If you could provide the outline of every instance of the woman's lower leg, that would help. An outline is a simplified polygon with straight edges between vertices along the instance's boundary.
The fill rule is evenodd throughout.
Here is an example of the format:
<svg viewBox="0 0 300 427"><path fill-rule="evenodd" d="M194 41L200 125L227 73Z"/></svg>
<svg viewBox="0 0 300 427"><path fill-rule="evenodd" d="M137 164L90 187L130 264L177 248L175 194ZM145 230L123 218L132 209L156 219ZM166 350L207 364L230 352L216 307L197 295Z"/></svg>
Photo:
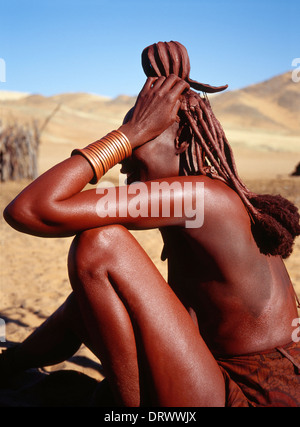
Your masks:
<svg viewBox="0 0 300 427"><path fill-rule="evenodd" d="M58 308L55 312L21 343L17 344L8 354L11 359L10 364L11 368L17 371L53 365L64 361L74 355L85 339L84 336L85 333L80 319L80 315L74 295L72 293L67 299L63 305Z"/></svg>

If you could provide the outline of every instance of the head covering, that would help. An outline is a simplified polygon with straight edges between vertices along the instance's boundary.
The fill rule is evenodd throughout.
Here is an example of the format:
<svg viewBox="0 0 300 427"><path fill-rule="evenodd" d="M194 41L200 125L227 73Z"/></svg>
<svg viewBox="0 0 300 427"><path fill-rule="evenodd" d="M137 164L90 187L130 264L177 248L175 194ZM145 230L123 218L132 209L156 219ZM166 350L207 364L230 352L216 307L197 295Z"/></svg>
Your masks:
<svg viewBox="0 0 300 427"><path fill-rule="evenodd" d="M207 84L197 82L189 77L190 71L190 63L188 54L186 48L181 43L174 41L168 42L159 42L145 48L142 53L142 67L147 77L154 77L165 76L167 77L171 74L175 74L187 82L193 89L208 93L215 93L227 89L228 85L220 86L218 87Z"/></svg>

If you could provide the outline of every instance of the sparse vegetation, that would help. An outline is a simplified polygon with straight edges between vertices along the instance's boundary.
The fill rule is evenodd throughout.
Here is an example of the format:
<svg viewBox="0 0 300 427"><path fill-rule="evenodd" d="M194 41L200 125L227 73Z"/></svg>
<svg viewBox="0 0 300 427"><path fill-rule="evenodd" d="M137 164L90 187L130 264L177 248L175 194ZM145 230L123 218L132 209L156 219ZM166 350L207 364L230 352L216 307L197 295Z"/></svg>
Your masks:
<svg viewBox="0 0 300 427"><path fill-rule="evenodd" d="M34 179L38 176L38 152L40 141L40 131L36 121L33 121L31 125L29 124L24 125L16 122L4 126L0 120L0 181L3 182L10 180L17 180L25 178Z"/></svg>
<svg viewBox="0 0 300 427"><path fill-rule="evenodd" d="M0 181L3 182L11 180L30 179L35 179L38 175L38 152L42 133L49 122L59 109L62 104L57 104L54 110L48 116L41 127L36 119L30 123L22 124L15 120L5 125L4 125L0 119Z"/></svg>

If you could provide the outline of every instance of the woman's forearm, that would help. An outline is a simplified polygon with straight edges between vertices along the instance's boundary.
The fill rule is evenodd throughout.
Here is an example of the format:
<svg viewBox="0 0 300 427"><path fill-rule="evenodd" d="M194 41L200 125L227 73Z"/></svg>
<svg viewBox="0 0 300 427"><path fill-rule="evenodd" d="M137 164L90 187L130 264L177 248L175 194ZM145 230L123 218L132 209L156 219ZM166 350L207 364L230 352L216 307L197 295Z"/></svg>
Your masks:
<svg viewBox="0 0 300 427"><path fill-rule="evenodd" d="M151 140L168 128L176 119L182 93L187 88L188 84L176 76L171 75L167 78L148 78L138 98L129 122L123 125L119 129L123 135L119 136L119 141L97 142L80 151L82 155L74 155L50 169L38 178L21 192L6 208L4 212L4 218L10 225L19 231L40 236L58 236L71 235L85 229L105 225L105 221L97 213L96 205L99 197L95 192L82 192L83 188L96 176L97 180L112 166L131 154L131 150ZM121 200L114 201L114 206L128 202Z"/></svg>

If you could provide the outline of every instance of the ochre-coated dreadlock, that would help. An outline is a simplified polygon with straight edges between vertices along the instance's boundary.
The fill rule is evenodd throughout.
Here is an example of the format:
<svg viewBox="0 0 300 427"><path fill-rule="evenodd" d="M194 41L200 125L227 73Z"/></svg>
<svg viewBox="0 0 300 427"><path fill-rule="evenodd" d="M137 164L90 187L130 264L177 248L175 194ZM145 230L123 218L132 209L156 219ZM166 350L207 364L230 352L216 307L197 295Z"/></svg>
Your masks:
<svg viewBox="0 0 300 427"><path fill-rule="evenodd" d="M142 66L147 76L169 76L172 72L188 82L192 88L204 92L204 97L191 89L185 95L185 99L179 112L180 122L179 131L176 140L176 146L181 151L180 168L180 175L206 175L223 181L233 189L241 198L252 220L252 233L261 252L267 255L279 255L286 259L291 253L295 237L300 235L299 214L297 207L279 195L258 195L250 191L239 178L232 150L228 142L223 129L213 112L206 93L214 93L224 90L228 86L215 87L191 80L189 76L190 70L190 64L188 54L184 46L180 43L171 41L172 42L160 42L147 47L142 54Z"/></svg>

